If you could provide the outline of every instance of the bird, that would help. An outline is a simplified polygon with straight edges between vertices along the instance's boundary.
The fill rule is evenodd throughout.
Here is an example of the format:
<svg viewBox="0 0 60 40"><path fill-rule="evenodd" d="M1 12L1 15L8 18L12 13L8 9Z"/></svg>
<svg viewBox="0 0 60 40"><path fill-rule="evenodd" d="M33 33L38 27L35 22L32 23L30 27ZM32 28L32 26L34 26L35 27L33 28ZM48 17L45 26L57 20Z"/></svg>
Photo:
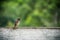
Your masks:
<svg viewBox="0 0 60 40"><path fill-rule="evenodd" d="M19 24L20 24L20 18L16 18L18 19L15 21L13 29L17 29Z"/></svg>

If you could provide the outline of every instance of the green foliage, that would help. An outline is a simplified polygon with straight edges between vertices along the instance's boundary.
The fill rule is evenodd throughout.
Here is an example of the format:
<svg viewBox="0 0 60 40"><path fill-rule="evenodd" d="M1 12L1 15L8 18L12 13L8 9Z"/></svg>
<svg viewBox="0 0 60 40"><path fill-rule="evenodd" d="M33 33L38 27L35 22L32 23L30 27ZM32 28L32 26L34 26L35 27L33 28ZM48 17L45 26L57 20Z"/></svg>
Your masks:
<svg viewBox="0 0 60 40"><path fill-rule="evenodd" d="M19 16L21 18L21 22L20 26L36 26L41 27L39 26L46 27L50 27L48 26L54 27L52 26L57 26L57 20L56 11L57 13L58 15L58 11L55 10L57 10L57 5L56 5L58 0L7 0L3 2L1 6L5 9L2 10L5 10L1 12L3 12L3 16L7 16L7 17L12 19L13 20L17 19ZM10 21L7 22L9 23L5 26L9 26L7 25L12 26L13 26L14 22ZM59 13L60 13L60 12L59 11Z"/></svg>

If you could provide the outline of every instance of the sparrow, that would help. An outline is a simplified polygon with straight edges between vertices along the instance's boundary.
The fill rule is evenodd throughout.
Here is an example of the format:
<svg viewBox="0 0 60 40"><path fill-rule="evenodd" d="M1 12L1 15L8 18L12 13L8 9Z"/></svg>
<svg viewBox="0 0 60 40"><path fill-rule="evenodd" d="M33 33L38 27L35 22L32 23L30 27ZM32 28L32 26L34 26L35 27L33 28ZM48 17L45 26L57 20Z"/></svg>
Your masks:
<svg viewBox="0 0 60 40"><path fill-rule="evenodd" d="M20 18L19 18L15 21L13 29L17 29L19 24L20 24Z"/></svg>

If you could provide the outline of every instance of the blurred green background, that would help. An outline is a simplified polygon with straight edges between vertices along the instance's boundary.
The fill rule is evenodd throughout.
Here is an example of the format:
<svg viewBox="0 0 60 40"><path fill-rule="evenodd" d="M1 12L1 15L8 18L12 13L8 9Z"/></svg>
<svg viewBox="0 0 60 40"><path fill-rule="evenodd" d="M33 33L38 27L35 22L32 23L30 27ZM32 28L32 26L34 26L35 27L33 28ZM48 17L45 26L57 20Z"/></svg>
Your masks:
<svg viewBox="0 0 60 40"><path fill-rule="evenodd" d="M60 27L60 0L1 0L0 3L0 27L13 27L14 25L15 20L19 17L20 17L21 21L19 27L25 27L23 26L32 27L30 26L35 27Z"/></svg>

